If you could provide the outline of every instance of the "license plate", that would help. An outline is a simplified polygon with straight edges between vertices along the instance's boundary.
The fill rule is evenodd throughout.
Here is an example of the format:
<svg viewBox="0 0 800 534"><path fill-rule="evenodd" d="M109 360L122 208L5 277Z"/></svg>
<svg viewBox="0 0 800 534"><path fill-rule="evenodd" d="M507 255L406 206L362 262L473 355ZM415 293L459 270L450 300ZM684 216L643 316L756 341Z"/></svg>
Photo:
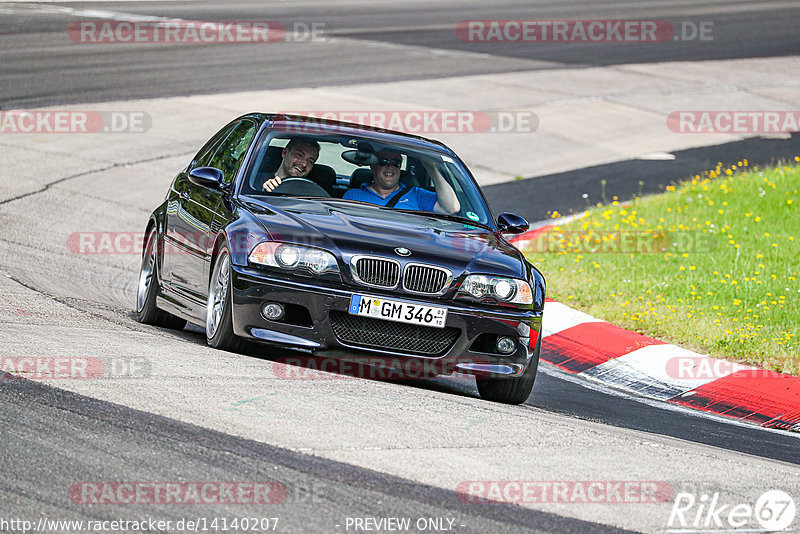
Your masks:
<svg viewBox="0 0 800 534"><path fill-rule="evenodd" d="M369 317L397 322L427 326L439 328L444 328L447 314L446 308L423 305L371 296L353 294L348 312L353 315Z"/></svg>

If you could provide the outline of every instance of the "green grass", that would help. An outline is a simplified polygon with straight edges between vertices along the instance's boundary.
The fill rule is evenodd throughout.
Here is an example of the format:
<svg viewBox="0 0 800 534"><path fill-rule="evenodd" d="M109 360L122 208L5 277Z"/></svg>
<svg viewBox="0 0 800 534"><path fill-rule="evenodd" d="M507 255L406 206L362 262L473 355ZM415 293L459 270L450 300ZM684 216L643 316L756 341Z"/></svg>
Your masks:
<svg viewBox="0 0 800 534"><path fill-rule="evenodd" d="M749 168L746 160L729 168L718 167L672 188L663 194L638 198L626 206L615 202L591 210L583 217L540 237L525 250L530 260L542 270L548 282L548 296L618 325L703 353L790 374L800 375L799 305L800 237L800 168L794 164L765 169Z"/></svg>

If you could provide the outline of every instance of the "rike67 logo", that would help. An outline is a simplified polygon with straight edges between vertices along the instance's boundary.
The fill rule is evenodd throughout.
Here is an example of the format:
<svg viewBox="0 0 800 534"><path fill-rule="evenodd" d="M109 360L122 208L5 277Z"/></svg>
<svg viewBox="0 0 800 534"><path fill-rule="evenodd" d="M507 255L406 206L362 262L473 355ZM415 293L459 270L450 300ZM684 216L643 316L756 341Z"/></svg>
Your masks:
<svg viewBox="0 0 800 534"><path fill-rule="evenodd" d="M711 495L704 493L697 497L694 493L677 492L667 525L669 534L696 532L731 532L777 532L792 531L796 513L796 505L791 496L782 490L771 490L762 494L754 504L724 502L717 491Z"/></svg>

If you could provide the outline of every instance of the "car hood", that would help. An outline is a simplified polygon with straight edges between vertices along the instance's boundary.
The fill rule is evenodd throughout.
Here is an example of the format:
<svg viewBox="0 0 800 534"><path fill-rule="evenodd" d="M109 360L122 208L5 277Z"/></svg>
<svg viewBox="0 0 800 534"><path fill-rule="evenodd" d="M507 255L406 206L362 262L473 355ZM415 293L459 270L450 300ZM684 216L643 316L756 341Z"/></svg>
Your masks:
<svg viewBox="0 0 800 534"><path fill-rule="evenodd" d="M524 259L521 253L498 234L481 227L428 215L416 214L357 202L334 199L326 200L289 197L270 197L264 200L247 197L241 204L261 222L273 240L297 243L326 249L336 253L346 264L353 255L366 254L439 265L448 267L456 277L465 272L491 274L524 278ZM411 251L409 256L401 257L396 251L399 247Z"/></svg>

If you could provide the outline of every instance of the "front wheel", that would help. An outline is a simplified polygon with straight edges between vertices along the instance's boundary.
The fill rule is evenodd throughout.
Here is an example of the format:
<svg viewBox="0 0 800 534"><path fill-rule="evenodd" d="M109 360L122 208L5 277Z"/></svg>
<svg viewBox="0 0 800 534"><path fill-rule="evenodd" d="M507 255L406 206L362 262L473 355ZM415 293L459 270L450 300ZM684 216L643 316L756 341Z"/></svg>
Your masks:
<svg viewBox="0 0 800 534"><path fill-rule="evenodd" d="M210 280L207 304L206 329L207 342L211 347L232 352L239 352L246 347L246 341L235 335L233 331L231 305L230 256L227 245L223 245L216 258Z"/></svg>
<svg viewBox="0 0 800 534"><path fill-rule="evenodd" d="M511 378L476 378L476 383L481 399L509 404L520 404L526 401L529 397L532 391L538 368L539 354L541 346L541 335L537 342L535 349L528 366L523 374L519 376Z"/></svg>
<svg viewBox="0 0 800 534"><path fill-rule="evenodd" d="M156 231L154 227L148 232L138 280L136 313L138 322L158 326L175 329L181 329L187 324L185 320L160 309L156 305L156 298L158 290L158 260Z"/></svg>

